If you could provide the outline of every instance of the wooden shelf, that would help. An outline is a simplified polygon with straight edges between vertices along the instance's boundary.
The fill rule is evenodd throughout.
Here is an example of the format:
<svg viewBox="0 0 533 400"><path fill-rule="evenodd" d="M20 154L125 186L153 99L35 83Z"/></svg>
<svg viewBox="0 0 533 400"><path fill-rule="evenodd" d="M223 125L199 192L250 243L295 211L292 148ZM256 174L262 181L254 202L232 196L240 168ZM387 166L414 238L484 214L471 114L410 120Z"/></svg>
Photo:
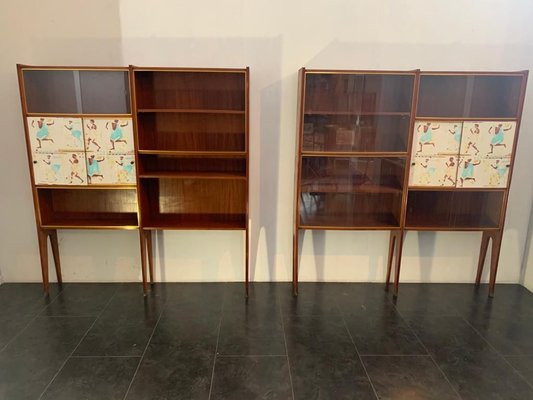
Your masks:
<svg viewBox="0 0 533 400"><path fill-rule="evenodd" d="M227 157L229 158L240 157L244 158L247 156L247 152L240 151L236 152L226 151L185 151L163 150L157 150L139 149L138 152L140 154L157 155L169 156L184 157L204 157L223 158Z"/></svg>
<svg viewBox="0 0 533 400"><path fill-rule="evenodd" d="M241 180L245 180L247 179L246 175L240 173L222 172L184 172L162 171L154 171L152 172L145 172L139 173L139 178L156 178L189 179L214 179L218 180L225 179L233 180L237 179Z"/></svg>
<svg viewBox="0 0 533 400"><path fill-rule="evenodd" d="M138 224L137 213L82 213L72 213L55 213L47 218L41 225L43 228L54 229L127 229L129 230L138 228Z"/></svg>
<svg viewBox="0 0 533 400"><path fill-rule="evenodd" d="M158 214L143 217L142 226L143 229L156 230L162 229L169 230L242 230L246 229L246 218L245 214Z"/></svg>
<svg viewBox="0 0 533 400"><path fill-rule="evenodd" d="M398 186L387 186L370 184L354 185L331 182L325 182L318 180L311 180L308 182L301 180L301 192L306 193L402 193L402 188Z"/></svg>
<svg viewBox="0 0 533 400"><path fill-rule="evenodd" d="M138 109L137 112L140 113L184 113L189 114L193 113L206 114L233 114L244 115L246 111L242 110L235 110L213 109L166 109L162 108L160 109Z"/></svg>
<svg viewBox="0 0 533 400"><path fill-rule="evenodd" d="M486 187L481 188L463 187L441 186L409 186L408 189L410 191L434 191L457 192L476 192L474 191L485 192L490 191L501 192L507 190L504 188L484 188Z"/></svg>
<svg viewBox="0 0 533 400"><path fill-rule="evenodd" d="M324 215L317 214L311 215L300 215L299 228L304 229L335 230L349 230L372 229L380 230L383 229L397 229L401 226L399 222L392 213L385 214L381 213L377 214L373 213L356 214L344 213L346 214Z"/></svg>
<svg viewBox="0 0 533 400"><path fill-rule="evenodd" d="M355 111L340 111L318 110L306 110L304 115L329 115L352 116L405 116L409 117L411 112L377 112Z"/></svg>
<svg viewBox="0 0 533 400"><path fill-rule="evenodd" d="M302 151L301 154L302 157L378 157L387 158L394 157L403 158L407 157L408 153L406 152L352 152L346 151L346 152L308 151Z"/></svg>
<svg viewBox="0 0 533 400"><path fill-rule="evenodd" d="M407 222L405 228L409 230L451 231L458 230L477 231L487 229L497 229L499 224L487 216L476 214L466 214L454 215L452 220L448 214L441 214L436 213L432 214L429 214L417 216L411 216Z"/></svg>
<svg viewBox="0 0 533 400"><path fill-rule="evenodd" d="M135 185L127 185L129 184L121 185L106 185L92 184L90 185L36 185L36 189L70 189L91 190L89 189L96 190L121 190L119 189L128 190L135 189L138 187Z"/></svg>

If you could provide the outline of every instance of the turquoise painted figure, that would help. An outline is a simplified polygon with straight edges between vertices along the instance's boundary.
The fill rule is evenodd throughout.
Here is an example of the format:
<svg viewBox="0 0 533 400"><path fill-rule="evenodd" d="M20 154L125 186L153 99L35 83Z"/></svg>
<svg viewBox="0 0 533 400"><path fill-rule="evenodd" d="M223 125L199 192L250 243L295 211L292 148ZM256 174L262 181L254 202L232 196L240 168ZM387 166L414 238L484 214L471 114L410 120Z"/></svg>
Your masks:
<svg viewBox="0 0 533 400"><path fill-rule="evenodd" d="M58 180L57 176L61 168L61 165L57 163L52 161L52 157L49 153L44 160L42 161L50 167L50 172L52 173L47 173L47 180L50 181L50 174L52 177L54 182Z"/></svg>
<svg viewBox="0 0 533 400"><path fill-rule="evenodd" d="M459 143L460 143L461 139L461 127L457 125L454 125L453 129L448 131L453 135L455 141Z"/></svg>
<svg viewBox="0 0 533 400"><path fill-rule="evenodd" d="M123 137L122 127L126 127L128 124L127 120L123 123L120 123L118 119L113 120L110 125L109 121L106 124L106 129L109 129L109 124L111 129L110 141L112 146L111 150L115 150L115 144L121 142L125 144L127 144L127 142Z"/></svg>
<svg viewBox="0 0 533 400"><path fill-rule="evenodd" d="M72 120L69 120L67 124L68 125L64 125L65 128L70 131L71 134L74 138L80 147L81 148L83 147L82 134L81 130L77 129L74 125Z"/></svg>
<svg viewBox="0 0 533 400"><path fill-rule="evenodd" d="M480 164L480 161L474 162L473 163L471 158L463 162L464 163L463 170L460 178L461 182L461 186L463 186L464 182L468 180L475 182L476 180L474 176L474 167Z"/></svg>
<svg viewBox="0 0 533 400"><path fill-rule="evenodd" d="M491 164L491 168L493 168L494 172L490 177L489 181L489 185L494 186L499 186L501 181L504 177L507 172L508 172L510 165L501 165L500 160L496 160L494 164Z"/></svg>
<svg viewBox="0 0 533 400"><path fill-rule="evenodd" d="M118 181L121 182L127 182L131 181L132 176L134 168L134 161L132 161L128 162L124 161L124 156L120 156L119 161L115 161L118 166L120 167L118 173Z"/></svg>
<svg viewBox="0 0 533 400"><path fill-rule="evenodd" d="M37 125L36 139L38 143L38 149L42 148L42 142L44 141L48 141L54 143L53 139L48 137L49 135L49 129L48 127L54 124L54 121L45 122L45 118L41 118L38 120L32 120L31 125L34 129L35 127L35 123L36 121Z"/></svg>
<svg viewBox="0 0 533 400"><path fill-rule="evenodd" d="M422 128L422 134L419 139L419 150L416 152L422 152L423 148L423 146L428 145L432 145L435 149L435 145L433 141L433 135L434 131L439 129L440 125L432 126L430 122L427 123L423 124L422 124L417 127L417 132L420 132L420 128Z"/></svg>
<svg viewBox="0 0 533 400"><path fill-rule="evenodd" d="M504 143L505 137L504 132L507 131L511 130L511 126L507 127L509 128L504 128L502 123L501 125L501 123L496 126L492 127L492 125L489 129L489 134L494 134L494 136L491 140L490 146L491 148L489 154L492 154L494 150L494 147L502 146L506 149L506 144ZM494 129L494 133L492 133L493 127Z"/></svg>
<svg viewBox="0 0 533 400"><path fill-rule="evenodd" d="M106 159L103 157L97 160L94 154L87 158L87 167L88 183L91 184L93 179L93 178L98 177L102 179L104 178L104 177L100 170L100 166L99 163L104 161Z"/></svg>

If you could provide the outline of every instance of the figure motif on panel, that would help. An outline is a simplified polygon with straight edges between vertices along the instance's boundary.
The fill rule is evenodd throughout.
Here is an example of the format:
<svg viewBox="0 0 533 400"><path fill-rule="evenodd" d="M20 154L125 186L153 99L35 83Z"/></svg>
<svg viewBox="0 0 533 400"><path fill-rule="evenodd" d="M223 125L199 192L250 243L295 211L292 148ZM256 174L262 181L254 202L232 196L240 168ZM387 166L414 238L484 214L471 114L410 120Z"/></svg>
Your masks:
<svg viewBox="0 0 533 400"><path fill-rule="evenodd" d="M100 170L100 163L106 160L105 159L104 157L98 158L93 154L87 158L87 167L88 183L90 184L94 183L93 179L97 177L101 179L99 180L104 180L104 177Z"/></svg>
<svg viewBox="0 0 533 400"><path fill-rule="evenodd" d="M430 121L424 124L420 124L417 128L418 133L422 127L422 134L419 139L419 150L416 152L422 152L423 146L432 145L435 149L435 144L433 140L433 131L438 129L441 127L438 125L432 125Z"/></svg>
<svg viewBox="0 0 533 400"><path fill-rule="evenodd" d="M87 135L86 133L87 139L86 151L90 151L94 149L90 148L93 146L97 148L96 151L100 151L101 150L101 146L100 145L97 141L98 133L98 129L94 119L90 119L88 123L86 123Z"/></svg>
<svg viewBox="0 0 533 400"><path fill-rule="evenodd" d="M83 148L82 134L81 129L80 129L76 126L72 120L68 120L66 125L64 125L64 128L68 130L70 132L71 136L74 140L75 144L80 148Z"/></svg>
<svg viewBox="0 0 533 400"><path fill-rule="evenodd" d="M70 175L70 183L72 184L74 178L76 178L81 182L79 183L84 183L84 181L81 177L80 175L81 169L81 164L79 159L76 153L72 153L70 158L69 161L71 170Z"/></svg>
<svg viewBox="0 0 533 400"><path fill-rule="evenodd" d="M115 162L118 168L117 171L117 183L130 183L134 181L134 162L131 156L126 159L122 154L117 161L116 159Z"/></svg>
<svg viewBox="0 0 533 400"><path fill-rule="evenodd" d="M471 148L475 150L476 151L475 155L479 154L479 148L478 150L477 144L479 140L480 129L478 123L475 123L473 127L469 129L470 133L469 138L465 152L466 153L468 154Z"/></svg>
<svg viewBox="0 0 533 400"><path fill-rule="evenodd" d="M490 166L493 171L491 173L489 179L489 186L494 186L499 187L503 185L504 187L507 182L506 174L508 173L511 164L506 164L502 163L500 159L496 159Z"/></svg>
<svg viewBox="0 0 533 400"><path fill-rule="evenodd" d="M46 171L45 176L45 180L50 183L58 181L59 177L58 176L61 169L61 165L58 161L57 158L52 159L52 155L48 154L42 161L49 167Z"/></svg>
<svg viewBox="0 0 533 400"><path fill-rule="evenodd" d="M110 138L111 146L112 146L111 150L115 150L115 144L121 142L127 145L127 140L123 139L123 135L122 128L128 126L128 121L121 122L117 119L106 123L106 128L111 130Z"/></svg>
<svg viewBox="0 0 533 400"><path fill-rule="evenodd" d="M456 179L457 167L455 157L451 156L453 157L449 157L448 162L447 160L445 164L446 166L445 172L442 183L443 187L446 183L446 181L450 181L452 185L453 185L455 186L456 182L455 177Z"/></svg>
<svg viewBox="0 0 533 400"><path fill-rule="evenodd" d="M475 166L476 166L482 163L478 160L474 162L472 158L468 158L463 161L463 167L460 178L461 186L464 186L464 183L468 181L475 183L476 179L474 175L475 175Z"/></svg>
<svg viewBox="0 0 533 400"><path fill-rule="evenodd" d="M494 151L494 147L502 146L505 148L507 147L505 142L505 132L512 129L511 125L504 127L502 123L490 127L488 131L490 135L494 135L491 140L490 145L490 150L489 154L492 154Z"/></svg>
<svg viewBox="0 0 533 400"><path fill-rule="evenodd" d="M453 135L454 140L458 143L457 144L458 147L461 141L462 127L462 126L455 124L454 124L453 128L448 131Z"/></svg>
<svg viewBox="0 0 533 400"><path fill-rule="evenodd" d="M49 137L50 133L48 127L54 124L54 120L46 121L42 117L36 120L34 118L31 122L31 127L37 129L36 134L36 139L38 143L37 149L42 149L42 141L46 141L54 143L53 139Z"/></svg>

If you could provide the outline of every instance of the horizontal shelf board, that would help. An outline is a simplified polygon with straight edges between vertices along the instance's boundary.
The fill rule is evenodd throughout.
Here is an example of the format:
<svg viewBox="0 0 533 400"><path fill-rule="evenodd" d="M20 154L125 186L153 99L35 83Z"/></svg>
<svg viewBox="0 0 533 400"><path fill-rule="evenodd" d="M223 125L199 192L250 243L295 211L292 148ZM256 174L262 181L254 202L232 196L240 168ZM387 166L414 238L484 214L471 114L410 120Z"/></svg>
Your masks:
<svg viewBox="0 0 533 400"><path fill-rule="evenodd" d="M475 217L471 215L457 216L450 222L446 222L447 216L432 215L423 216L418 214L415 218L407 216L405 225L405 229L414 230L467 230L474 231L488 229L494 229L499 228L499 224L495 222L486 216L479 216Z"/></svg>
<svg viewBox="0 0 533 400"><path fill-rule="evenodd" d="M354 214L336 215L304 216L301 211L300 217L299 226L306 229L361 229L366 228L370 229L387 228L399 228L401 223L391 214L375 214L353 215Z"/></svg>
<svg viewBox="0 0 533 400"><path fill-rule="evenodd" d="M137 113L188 113L211 114L237 114L244 115L246 111L242 110L235 110L213 109L137 109Z"/></svg>
<svg viewBox="0 0 533 400"><path fill-rule="evenodd" d="M304 225L300 224L297 229L316 230L341 230L345 231L366 230L397 230L401 229L399 225L395 226L322 226Z"/></svg>
<svg viewBox="0 0 533 400"><path fill-rule="evenodd" d="M248 68L214 68L192 67L177 67L173 68L169 67L148 67L132 66L134 72L166 72L183 73L192 72L199 73L197 72L216 73L246 73Z"/></svg>
<svg viewBox="0 0 533 400"><path fill-rule="evenodd" d="M481 231L496 230L500 227L441 227L443 226L427 227L405 226L404 229L411 231L443 231L441 232L457 231L476 232Z"/></svg>
<svg viewBox="0 0 533 400"><path fill-rule="evenodd" d="M79 216L54 216L47 221L41 223L41 227L50 228L83 229L138 229L138 224L137 213L115 213L114 217L108 217L94 218L94 216L84 218Z"/></svg>
<svg viewBox="0 0 533 400"><path fill-rule="evenodd" d="M355 70L333 69L304 69L303 69L306 74L324 74L341 75L345 74L354 75L406 75L410 76L415 75L418 70L409 70L405 71L397 70L379 70L381 71L373 70Z"/></svg>
<svg viewBox="0 0 533 400"><path fill-rule="evenodd" d="M440 191L463 192L467 192L478 191L485 192L489 191L491 192L495 191L497 192L506 191L506 188L475 188L467 187L459 188L455 187L439 186L412 186L408 187L408 191Z"/></svg>
<svg viewBox="0 0 533 400"><path fill-rule="evenodd" d="M160 214L156 216L144 216L142 219L142 228L154 230L160 229L169 230L242 230L246 228L246 218L245 214Z"/></svg>
<svg viewBox="0 0 533 400"><path fill-rule="evenodd" d="M126 114L120 114L115 113L103 114L78 113L47 113L31 112L27 112L25 116L32 117L76 117L80 118L85 117L93 117L97 118L100 117L104 118L107 117L111 118L115 117L120 118L132 118L132 113Z"/></svg>
<svg viewBox="0 0 533 400"><path fill-rule="evenodd" d="M73 71L99 71L97 72L104 71L118 71L129 72L129 67L111 66L44 66L32 65L18 64L21 70L50 70Z"/></svg>
<svg viewBox="0 0 533 400"><path fill-rule="evenodd" d="M188 157L207 157L222 158L229 157L227 158L238 157L244 158L248 155L246 151L239 151L235 152L231 151L185 151L163 150L152 150L142 149L138 150L138 154L164 155L165 156Z"/></svg>
<svg viewBox="0 0 533 400"><path fill-rule="evenodd" d="M345 116L343 115L350 116L350 115L357 116L409 116L412 114L409 112L375 112L353 111L330 111L312 110L307 111L303 111L305 115L336 115Z"/></svg>
<svg viewBox="0 0 533 400"><path fill-rule="evenodd" d="M499 117L501 118L495 117L449 117L427 116L416 116L414 119L422 121L455 121L459 122L468 121L481 121L479 122L488 121L513 121L517 122L519 117Z"/></svg>
<svg viewBox="0 0 533 400"><path fill-rule="evenodd" d="M402 189L399 187L388 186L370 185L366 184L360 185L338 184L334 184L320 183L316 184L312 183L307 183L302 180L301 183L301 187L300 191L303 193L402 193ZM311 186L311 188L307 188L307 186Z"/></svg>
<svg viewBox="0 0 533 400"><path fill-rule="evenodd" d="M138 186L134 185L103 185L93 184L91 185L36 185L36 189L75 189L88 190L92 189L109 190L136 190Z"/></svg>
<svg viewBox="0 0 533 400"><path fill-rule="evenodd" d="M450 76L448 75L457 76L474 76L478 75L487 76L522 76L526 74L527 70L521 71L511 71L507 72L497 71L490 72L492 71L420 71L421 76L431 75L432 76L439 75Z"/></svg>
<svg viewBox="0 0 533 400"><path fill-rule="evenodd" d="M302 157L371 157L394 158L406 158L408 154L407 152L332 152L326 151L322 152L314 151L302 151L301 154Z"/></svg>
<svg viewBox="0 0 533 400"><path fill-rule="evenodd" d="M227 179L231 180L238 179L246 180L247 178L245 174L234 173L228 172L177 172L157 171L155 172L147 172L139 173L139 178L165 178L188 179Z"/></svg>

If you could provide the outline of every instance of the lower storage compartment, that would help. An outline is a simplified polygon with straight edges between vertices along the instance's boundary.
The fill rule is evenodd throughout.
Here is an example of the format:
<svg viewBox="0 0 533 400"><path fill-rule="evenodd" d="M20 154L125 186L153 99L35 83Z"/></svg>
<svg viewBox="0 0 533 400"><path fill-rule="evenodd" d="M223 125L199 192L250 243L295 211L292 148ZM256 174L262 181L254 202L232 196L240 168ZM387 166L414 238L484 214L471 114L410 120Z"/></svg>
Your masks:
<svg viewBox="0 0 533 400"><path fill-rule="evenodd" d="M136 189L99 189L87 188L65 189L50 189L38 188L38 198L40 209L41 224L45 227L81 228L134 228L138 226L137 210L138 210Z"/></svg>
<svg viewBox="0 0 533 400"><path fill-rule="evenodd" d="M423 190L409 190L406 214L406 228L460 229L499 228L502 206L505 191L477 191L459 190L455 191Z"/></svg>
<svg viewBox="0 0 533 400"><path fill-rule="evenodd" d="M400 216L402 199L401 192L389 193L337 193L315 192L303 192L300 198L300 227L305 228L330 229L371 228L392 228L400 226Z"/></svg>
<svg viewBox="0 0 533 400"><path fill-rule="evenodd" d="M141 180L142 226L147 229L246 229L246 180L240 179L197 179L165 178L146 178Z"/></svg>

